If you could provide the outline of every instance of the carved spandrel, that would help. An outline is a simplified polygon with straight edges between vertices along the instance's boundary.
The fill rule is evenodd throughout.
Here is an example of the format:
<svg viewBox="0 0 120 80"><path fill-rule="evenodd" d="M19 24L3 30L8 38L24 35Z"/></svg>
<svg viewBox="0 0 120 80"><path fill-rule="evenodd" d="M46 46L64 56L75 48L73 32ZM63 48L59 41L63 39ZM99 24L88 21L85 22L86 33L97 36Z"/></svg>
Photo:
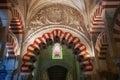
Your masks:
<svg viewBox="0 0 120 80"><path fill-rule="evenodd" d="M29 26L31 26L31 28L36 28L36 26L39 26L39 28L46 25L52 25L56 24L61 25L66 25L76 28L76 29L81 31L82 32L86 31L86 30L83 17L78 11L72 8L66 6L60 5L55 6L57 5L55 5L51 5L53 6L48 6L42 9L32 18Z"/></svg>

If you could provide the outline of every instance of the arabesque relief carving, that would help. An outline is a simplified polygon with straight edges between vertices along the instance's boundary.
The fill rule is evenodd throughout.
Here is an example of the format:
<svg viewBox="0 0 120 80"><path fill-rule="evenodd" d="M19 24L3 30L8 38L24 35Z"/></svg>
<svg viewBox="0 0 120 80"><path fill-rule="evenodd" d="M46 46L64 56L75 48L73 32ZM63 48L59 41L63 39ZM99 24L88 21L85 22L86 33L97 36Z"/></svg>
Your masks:
<svg viewBox="0 0 120 80"><path fill-rule="evenodd" d="M67 6L62 5L58 4L53 4L55 5L48 6L41 9L31 20L30 25L29 23L30 28L38 28L42 27L46 25L56 25L54 24L61 25L65 25L76 28L78 30L82 32L86 31L85 27L84 22L83 16L76 10Z"/></svg>

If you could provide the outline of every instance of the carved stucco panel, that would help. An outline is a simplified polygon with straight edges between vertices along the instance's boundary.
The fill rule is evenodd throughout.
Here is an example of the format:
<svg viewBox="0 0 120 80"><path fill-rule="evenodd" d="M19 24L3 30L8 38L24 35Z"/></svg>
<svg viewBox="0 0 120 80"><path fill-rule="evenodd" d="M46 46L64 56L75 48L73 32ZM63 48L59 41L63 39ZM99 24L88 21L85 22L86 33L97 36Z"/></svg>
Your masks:
<svg viewBox="0 0 120 80"><path fill-rule="evenodd" d="M37 14L33 17L32 17L28 26L29 26L29 29L26 29L26 34L28 34L33 33L31 32L37 29L41 28L45 26L52 25L66 25L75 29L76 29L81 32L88 35L87 29L86 29L83 16L76 10L70 7L64 5L58 4L52 4L54 5L50 5L43 8L39 10Z"/></svg>
<svg viewBox="0 0 120 80"><path fill-rule="evenodd" d="M84 27L84 22L83 24L84 21L83 16L76 10L75 10L72 8L66 6L60 5L50 5L52 6L48 6L42 9L32 18L30 23L31 27L36 27L33 25L40 25L55 24L63 24L72 25L72 24L76 25L80 25Z"/></svg>

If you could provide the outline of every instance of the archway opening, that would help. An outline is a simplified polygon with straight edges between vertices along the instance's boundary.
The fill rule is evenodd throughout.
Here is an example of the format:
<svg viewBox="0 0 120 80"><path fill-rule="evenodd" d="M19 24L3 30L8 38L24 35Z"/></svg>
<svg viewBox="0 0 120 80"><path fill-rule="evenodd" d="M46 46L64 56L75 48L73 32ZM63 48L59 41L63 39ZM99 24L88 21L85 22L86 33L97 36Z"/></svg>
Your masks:
<svg viewBox="0 0 120 80"><path fill-rule="evenodd" d="M67 69L67 73L64 77L64 79L59 78L62 80L69 80L69 78L71 78L70 80L79 80L79 76L80 77L79 75L83 75L82 74L82 70L80 70L80 65L78 61L77 62L77 58L78 56L73 54L73 52L71 48L68 48L68 46L60 44L61 43L54 43L54 44L49 46L44 49L39 50L39 55L36 56L36 60L38 61L34 62L35 69L32 72L33 76L33 80L37 79L38 80L49 80L48 68L58 65L56 66L60 66L63 67ZM59 48L57 47L62 48L60 52L58 51L55 51ZM59 72L55 72L58 73L59 75ZM55 79L58 80L60 79ZM57 52L57 54L55 53ZM35 54L37 54L36 52ZM67 75L67 79L66 77ZM84 76L80 76L82 77ZM59 52L59 55L58 53Z"/></svg>
<svg viewBox="0 0 120 80"><path fill-rule="evenodd" d="M66 68L56 65L57 66L53 66L47 69L48 77L49 75L49 80L66 80L67 74L68 72Z"/></svg>

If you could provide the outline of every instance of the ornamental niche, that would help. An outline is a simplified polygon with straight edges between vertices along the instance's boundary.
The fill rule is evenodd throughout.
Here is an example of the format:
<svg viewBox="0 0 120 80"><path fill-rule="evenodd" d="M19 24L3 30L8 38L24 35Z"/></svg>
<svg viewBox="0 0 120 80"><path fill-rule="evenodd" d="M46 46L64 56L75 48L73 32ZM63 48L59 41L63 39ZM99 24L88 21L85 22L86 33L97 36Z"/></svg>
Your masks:
<svg viewBox="0 0 120 80"><path fill-rule="evenodd" d="M82 32L86 31L85 27L84 22L83 16L76 10L70 7L63 5L58 4L54 4L54 5L47 6L43 8L39 11L37 13L32 19L31 17L30 25L29 23L30 28L40 28L44 26L53 25L65 25L76 28L78 30Z"/></svg>

